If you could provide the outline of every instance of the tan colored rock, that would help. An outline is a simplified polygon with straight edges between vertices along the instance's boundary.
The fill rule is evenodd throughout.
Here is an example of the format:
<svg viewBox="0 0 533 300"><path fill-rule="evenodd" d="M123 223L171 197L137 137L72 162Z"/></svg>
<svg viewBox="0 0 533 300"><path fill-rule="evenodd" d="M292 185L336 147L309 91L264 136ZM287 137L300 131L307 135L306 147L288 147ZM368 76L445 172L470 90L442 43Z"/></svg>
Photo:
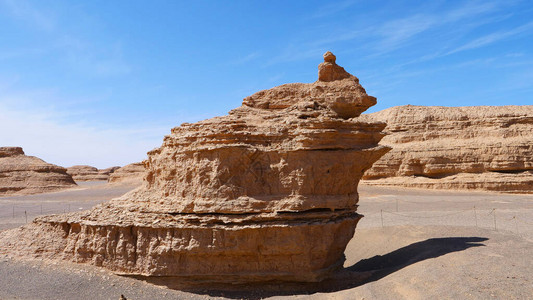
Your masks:
<svg viewBox="0 0 533 300"><path fill-rule="evenodd" d="M110 175L115 171L121 167L117 167L119 166L112 167L105 169L100 170L94 167L85 165L78 165L67 168L67 173L72 176L75 181L107 181Z"/></svg>
<svg viewBox="0 0 533 300"><path fill-rule="evenodd" d="M336 65L336 56L329 51L324 54L324 62L319 65L319 70L318 75L319 81L327 82L339 80L352 77L352 75L347 72L340 66Z"/></svg>
<svg viewBox="0 0 533 300"><path fill-rule="evenodd" d="M117 170L121 168L120 166L115 166L104 169L100 169L98 170L99 174L111 176L110 175L113 173Z"/></svg>
<svg viewBox="0 0 533 300"><path fill-rule="evenodd" d="M0 147L0 196L27 194L32 194L55 191L76 186L71 176L67 174L65 168L48 163L34 156L26 156L21 147Z"/></svg>
<svg viewBox="0 0 533 300"><path fill-rule="evenodd" d="M310 118L314 118L319 115L318 110L321 110L320 115L346 119L357 117L369 107L376 104L376 98L371 96L367 95L365 90L359 83L358 78L348 73L341 67L335 64L333 59L333 63L325 61L319 65L319 74L324 73L328 74L324 80L319 80L311 84L297 83L291 83L258 92L244 99L243 104L250 107L272 110L282 110L296 106L300 113L297 117L303 119ZM327 52L323 57L330 59Z"/></svg>
<svg viewBox="0 0 533 300"><path fill-rule="evenodd" d="M384 144L391 146L393 150L381 158L365 175L365 184L444 189L477 189L508 192L533 193L533 106L424 107L407 105L388 109L368 115L373 119L386 122L388 135L382 140Z"/></svg>
<svg viewBox="0 0 533 300"><path fill-rule="evenodd" d="M142 162L135 163L129 164L114 171L109 177L109 183L126 183L141 184L143 180L145 173L145 168Z"/></svg>
<svg viewBox="0 0 533 300"><path fill-rule="evenodd" d="M333 81L286 85L257 93L244 99L242 106L231 111L228 115L174 128L164 139L162 146L147 153L145 181L140 188L89 211L37 218L33 223L15 230L0 233L0 251L13 255L60 259L106 267L114 272L150 276L171 276L198 281L243 282L279 280L304 281L319 281L343 265L345 247L352 237L357 223L362 216L356 213L358 198L357 185L364 172L390 148L378 145L385 123L348 118L345 110L337 111L338 103L352 103L346 109L354 117L373 104L355 76L350 77Z"/></svg>
<svg viewBox="0 0 533 300"><path fill-rule="evenodd" d="M12 157L25 154L23 151L22 147L0 147L0 158L7 157Z"/></svg>

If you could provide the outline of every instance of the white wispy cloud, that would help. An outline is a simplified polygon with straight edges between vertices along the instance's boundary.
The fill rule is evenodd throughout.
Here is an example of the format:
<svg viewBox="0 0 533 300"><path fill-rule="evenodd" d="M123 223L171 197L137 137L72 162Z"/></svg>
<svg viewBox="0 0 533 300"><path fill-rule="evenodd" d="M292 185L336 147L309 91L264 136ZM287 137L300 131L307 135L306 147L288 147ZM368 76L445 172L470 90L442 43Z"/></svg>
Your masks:
<svg viewBox="0 0 533 300"><path fill-rule="evenodd" d="M18 19L30 25L35 27L40 30L51 31L56 28L56 18L49 13L45 13L41 10L37 9L27 1L23 0L0 0L0 7L3 7L9 14Z"/></svg>
<svg viewBox="0 0 533 300"><path fill-rule="evenodd" d="M105 57L96 57L90 53L86 52L73 52L69 51L67 58L69 65L74 69L80 72L97 76L104 77L126 75L132 72L132 68L130 64L126 63L122 57L112 55Z"/></svg>
<svg viewBox="0 0 533 300"><path fill-rule="evenodd" d="M241 65L249 62L261 56L260 52L256 51L243 56L240 56L234 59L227 62L226 65Z"/></svg>
<svg viewBox="0 0 533 300"><path fill-rule="evenodd" d="M14 49L0 49L0 61L5 60L9 60L19 58L30 57L34 57L43 54L53 49L50 47L46 47L41 46L37 47L20 48Z"/></svg>
<svg viewBox="0 0 533 300"><path fill-rule="evenodd" d="M433 16L418 14L406 18L398 19L386 23L378 29L376 33L380 35L381 39L377 44L377 48L382 50L389 51L397 48L401 44L419 34L429 29L437 23L437 19Z"/></svg>
<svg viewBox="0 0 533 300"><path fill-rule="evenodd" d="M0 146L22 146L27 154L36 156L52 163L67 167L73 165L85 164L101 168L117 165L123 165L142 160L146 158L146 152L161 145L164 136L170 133L170 129L184 122L195 122L210 116L203 114L180 113L164 115L156 118L140 113L129 114L125 112L118 117L136 121L129 121L125 123L113 121L114 116L105 117L101 115L101 111L93 110L92 102L100 100L96 97L59 99L62 97L56 89L28 90L21 91L16 89L8 82L5 89L0 89ZM3 82L0 77L0 88Z"/></svg>
<svg viewBox="0 0 533 300"><path fill-rule="evenodd" d="M326 17L333 15L346 9L354 5L359 1L356 0L346 0L344 1L332 3L327 4L321 7L313 14L309 17L310 19L314 19Z"/></svg>
<svg viewBox="0 0 533 300"><path fill-rule="evenodd" d="M11 130L0 130L0 146L22 146L27 154L37 156L49 162L67 167L71 165L86 164L102 168L114 165L122 165L146 159L146 152L161 145L163 136L169 133L170 126L146 126L138 128L109 128L105 129L81 123L67 123L61 122L55 112L43 110L15 110L0 102L0 128L11 128Z"/></svg>
<svg viewBox="0 0 533 300"><path fill-rule="evenodd" d="M265 66L269 66L274 64L290 62L299 60L303 60L311 58L320 58L324 51L325 47L319 47L321 46L313 47L309 47L304 50L299 46L294 45L290 45L284 49L276 56L272 58L265 63Z"/></svg>
<svg viewBox="0 0 533 300"><path fill-rule="evenodd" d="M20 80L20 76L16 74L11 74L9 75L11 76L7 77L0 76L0 94L11 88Z"/></svg>
<svg viewBox="0 0 533 300"><path fill-rule="evenodd" d="M466 2L463 6L453 9L445 15L446 22L451 22L460 20L466 18L470 18L477 15L489 13L498 9L502 2L492 1L486 1L480 2L472 1L470 2Z"/></svg>
<svg viewBox="0 0 533 300"><path fill-rule="evenodd" d="M83 35L71 31L71 27L60 22L61 18L54 14L54 11L46 8L42 3L33 3L23 0L0 0L0 9L4 9L13 18L29 25L32 30L40 31L44 30L49 38L47 43L37 45L23 49L12 49L0 51L0 60L29 57L33 57L49 53L62 53L61 59L74 70L90 75L108 77L129 74L133 68L124 57L120 40L104 44L83 37Z"/></svg>
<svg viewBox="0 0 533 300"><path fill-rule="evenodd" d="M503 15L492 16L480 19L476 19L471 21L461 23L461 26L456 26L455 30L448 31L448 34L453 36L453 39L447 39L444 41L442 41L442 46L437 50L433 51L411 60L401 62L390 67L391 69L398 70L409 65L413 65L430 61L452 54L452 50L448 50L451 48L458 47L456 44L473 30L484 25L492 23L496 23L504 20L510 18L513 14L505 14Z"/></svg>
<svg viewBox="0 0 533 300"><path fill-rule="evenodd" d="M387 22L375 30L381 37L376 45L378 50L377 55L389 52L394 50L401 46L404 46L409 40L413 40L418 35L437 28L458 23L462 24L456 28L464 33L474 29L487 23L499 21L502 17L483 19L478 19L477 17L491 13L499 9L501 3L497 2L469 2L465 4L447 11L437 13L421 13ZM468 24L463 24L468 20L477 20ZM425 58L434 58L439 55L430 55ZM456 31L456 36L460 33Z"/></svg>
<svg viewBox="0 0 533 300"><path fill-rule="evenodd" d="M474 49L486 46L524 33L531 34L533 33L533 22L527 23L509 30L493 32L493 33L480 37L469 42L450 51L445 54L448 55L467 50Z"/></svg>
<svg viewBox="0 0 533 300"><path fill-rule="evenodd" d="M380 23L370 18L364 23L358 23L349 27L328 27L324 29L327 33L310 35L313 39L291 42L279 55L268 62L270 64L306 59L318 52L322 52L326 49L332 49L337 43L356 42L360 44L360 48L352 48L351 51L371 50L370 58L380 56L406 46L420 35L444 26L450 26L454 24L462 24L456 26L459 36L487 23L500 21L502 17L492 17L480 18L480 16L486 16L499 10L503 4L498 1L486 1L484 2L467 2L458 6L440 12L424 11L393 19ZM442 54L438 53L432 57L428 56L427 58L436 58ZM353 4L351 0L348 4ZM505 18L510 17L506 14Z"/></svg>

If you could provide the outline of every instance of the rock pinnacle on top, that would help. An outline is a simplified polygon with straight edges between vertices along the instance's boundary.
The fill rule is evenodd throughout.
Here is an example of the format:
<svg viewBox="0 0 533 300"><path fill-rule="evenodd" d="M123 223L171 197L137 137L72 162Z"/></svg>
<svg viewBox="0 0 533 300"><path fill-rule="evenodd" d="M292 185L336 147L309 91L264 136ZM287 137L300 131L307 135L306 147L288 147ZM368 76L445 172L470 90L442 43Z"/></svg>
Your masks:
<svg viewBox="0 0 533 300"><path fill-rule="evenodd" d="M324 59L324 62L329 62L335 64L336 58L336 56L332 53L329 51L328 51L323 55Z"/></svg>
<svg viewBox="0 0 533 300"><path fill-rule="evenodd" d="M319 65L318 80L326 82L332 81L339 80L351 77L352 75L344 70L344 68L336 64L336 56L328 50L323 56L325 61Z"/></svg>

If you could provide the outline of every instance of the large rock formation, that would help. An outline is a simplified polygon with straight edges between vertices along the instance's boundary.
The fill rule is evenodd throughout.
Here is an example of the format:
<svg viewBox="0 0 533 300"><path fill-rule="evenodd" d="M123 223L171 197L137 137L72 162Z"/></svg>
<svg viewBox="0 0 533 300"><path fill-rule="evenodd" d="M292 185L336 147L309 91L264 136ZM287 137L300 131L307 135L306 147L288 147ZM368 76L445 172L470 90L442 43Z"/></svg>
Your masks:
<svg viewBox="0 0 533 300"><path fill-rule="evenodd" d="M26 156L21 147L0 147L0 196L4 196L18 194L31 194L48 192L71 187L76 186L71 176L66 173L66 169L46 162L34 156Z"/></svg>
<svg viewBox="0 0 533 300"><path fill-rule="evenodd" d="M150 152L145 163L147 171L143 186L111 202L97 206L91 211L37 218L32 224L10 232L0 233L0 250L15 255L55 258L103 266L116 272L154 276L171 276L209 281L258 281L277 280L318 281L343 265L345 248L361 216L356 211L358 199L357 185L364 172L390 148L378 145L385 123L369 122L356 117L375 102L375 98L368 96L355 76L343 74L327 52L327 72L334 71L325 81L289 84L262 91L244 99L243 105L224 116L174 128L164 139L162 146Z"/></svg>
<svg viewBox="0 0 533 300"><path fill-rule="evenodd" d="M111 183L120 183L141 184L145 174L145 168L143 162L138 162L136 163L132 163L118 169L111 174L108 181Z"/></svg>
<svg viewBox="0 0 533 300"><path fill-rule="evenodd" d="M369 115L370 117L388 124L386 130L390 134L383 139L382 143L394 147L391 151L381 158L365 175L365 184L444 189L480 189L506 192L533 193L533 106L498 106L456 107L428 107L407 105L388 109Z"/></svg>
<svg viewBox="0 0 533 300"><path fill-rule="evenodd" d="M107 181L112 173L113 173L121 167L116 166L100 170L94 167L85 165L78 165L67 168L67 173L72 176L75 181Z"/></svg>

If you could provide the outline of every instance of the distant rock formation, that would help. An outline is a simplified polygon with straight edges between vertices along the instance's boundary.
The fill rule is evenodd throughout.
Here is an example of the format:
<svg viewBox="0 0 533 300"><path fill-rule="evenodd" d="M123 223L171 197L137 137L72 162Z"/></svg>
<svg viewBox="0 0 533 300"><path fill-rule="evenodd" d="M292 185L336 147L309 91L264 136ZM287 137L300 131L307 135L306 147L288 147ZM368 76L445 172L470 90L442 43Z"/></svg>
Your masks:
<svg viewBox="0 0 533 300"><path fill-rule="evenodd" d="M362 216L356 212L358 199L357 185L364 172L390 148L378 145L385 123L358 118L359 114L377 101L374 97L368 96L356 77L339 71L335 64L326 81L288 84L262 91L244 99L243 105L226 115L174 128L164 139L162 146L148 153L145 181L141 187L121 197L96 207L92 211L42 217L19 229L0 233L0 251L13 255L55 258L105 267L116 272L149 276L172 276L196 281L245 282L280 280L317 282L343 266L345 247L352 237L357 223ZM319 75L334 62L330 55L325 54L325 64L320 64Z"/></svg>
<svg viewBox="0 0 533 300"><path fill-rule="evenodd" d="M0 196L27 194L33 194L53 191L76 186L76 184L70 175L67 174L65 168L48 163L34 156L26 156L21 147L0 147Z"/></svg>
<svg viewBox="0 0 533 300"><path fill-rule="evenodd" d="M99 174L105 175L109 176L122 167L118 166L114 166L104 169L100 169L98 170Z"/></svg>
<svg viewBox="0 0 533 300"><path fill-rule="evenodd" d="M129 164L114 171L109 177L109 183L124 183L141 184L145 173L145 169L142 162L135 163Z"/></svg>
<svg viewBox="0 0 533 300"><path fill-rule="evenodd" d="M71 175L75 181L107 181L112 173L120 168L119 166L116 166L100 170L94 167L85 165L78 165L67 168L67 173Z"/></svg>
<svg viewBox="0 0 533 300"><path fill-rule="evenodd" d="M374 164L372 168L365 173L364 184L442 189L474 189L522 193L533 193L533 106L490 106L456 107L415 106L407 105L388 109L367 115L376 120L387 122L386 131L390 134L382 140L383 144L391 146L393 149Z"/></svg>

